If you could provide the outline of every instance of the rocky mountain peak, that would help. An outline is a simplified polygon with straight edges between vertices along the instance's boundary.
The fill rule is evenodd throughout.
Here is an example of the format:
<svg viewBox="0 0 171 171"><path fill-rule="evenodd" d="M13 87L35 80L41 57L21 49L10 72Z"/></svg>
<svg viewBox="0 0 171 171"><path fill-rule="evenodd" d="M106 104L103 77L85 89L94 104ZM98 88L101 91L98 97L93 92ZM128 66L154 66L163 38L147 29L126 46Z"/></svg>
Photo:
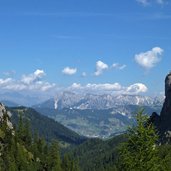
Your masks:
<svg viewBox="0 0 171 171"><path fill-rule="evenodd" d="M165 81L165 96L167 96L169 92L170 90L171 92L171 72L166 76Z"/></svg>
<svg viewBox="0 0 171 171"><path fill-rule="evenodd" d="M166 76L165 81L165 98L163 106L161 111L160 116L155 113L155 114L153 113L151 117L151 121L153 122L157 129L159 133L161 140L161 142L166 143L171 143L171 72Z"/></svg>
<svg viewBox="0 0 171 171"><path fill-rule="evenodd" d="M171 73L170 73L166 76L165 81L165 99L161 113L161 119L164 120L168 120L168 118L171 122Z"/></svg>

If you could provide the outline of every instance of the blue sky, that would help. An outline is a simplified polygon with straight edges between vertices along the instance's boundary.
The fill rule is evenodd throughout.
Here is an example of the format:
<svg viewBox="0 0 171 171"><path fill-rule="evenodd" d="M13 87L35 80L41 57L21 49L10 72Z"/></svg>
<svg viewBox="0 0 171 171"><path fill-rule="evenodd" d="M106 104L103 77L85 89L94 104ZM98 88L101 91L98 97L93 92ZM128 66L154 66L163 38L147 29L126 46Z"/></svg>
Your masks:
<svg viewBox="0 0 171 171"><path fill-rule="evenodd" d="M165 76L171 69L171 62L170 58L171 54L171 1L169 0L85 0L33 0L6 0L0 2L0 91L22 91L29 90L34 92L39 91L45 92L49 91L53 92L63 89L79 91L104 91L116 93L143 94L157 95L164 91L164 80Z"/></svg>

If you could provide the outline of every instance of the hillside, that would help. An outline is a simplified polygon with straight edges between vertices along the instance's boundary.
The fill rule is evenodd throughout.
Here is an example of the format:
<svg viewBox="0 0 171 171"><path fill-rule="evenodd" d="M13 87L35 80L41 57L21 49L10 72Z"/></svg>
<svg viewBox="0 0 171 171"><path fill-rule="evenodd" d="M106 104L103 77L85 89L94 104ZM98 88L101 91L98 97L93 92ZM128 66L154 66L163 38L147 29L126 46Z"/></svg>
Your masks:
<svg viewBox="0 0 171 171"><path fill-rule="evenodd" d="M0 171L66 171L70 170L79 171L79 167L77 162L72 159L68 157L62 159L60 155L60 147L57 140L54 140L47 143L43 137L39 137L39 135L32 135L28 126L24 121L20 115L19 123L16 128L11 122L11 113L6 109L4 105L0 103Z"/></svg>
<svg viewBox="0 0 171 171"><path fill-rule="evenodd" d="M81 171L104 171L102 170L111 171L109 170L113 171L116 167L117 160L118 154L117 150L120 143L125 141L126 140L124 136L125 135L121 135L104 141L100 139L91 139L80 145L71 151L70 153L73 158L78 158L80 163L81 169Z"/></svg>
<svg viewBox="0 0 171 171"><path fill-rule="evenodd" d="M17 125L17 124L19 120L19 114L17 113L21 112L24 119L29 121L32 131L37 131L39 135L40 136L45 137L46 140L49 141L56 139L65 143L74 144L78 144L82 143L85 139L84 137L80 136L76 133L67 128L54 120L42 115L33 109L32 108L20 107L14 107L12 108L8 108L8 109L12 114L12 115L11 119L13 124Z"/></svg>

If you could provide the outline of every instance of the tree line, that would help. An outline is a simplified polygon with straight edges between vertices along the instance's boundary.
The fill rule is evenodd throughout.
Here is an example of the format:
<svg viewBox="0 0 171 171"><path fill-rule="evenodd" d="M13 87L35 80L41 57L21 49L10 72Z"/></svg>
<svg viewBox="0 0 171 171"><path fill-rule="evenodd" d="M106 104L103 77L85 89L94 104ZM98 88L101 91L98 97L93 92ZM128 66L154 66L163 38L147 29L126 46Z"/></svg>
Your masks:
<svg viewBox="0 0 171 171"><path fill-rule="evenodd" d="M3 111L2 119L1 117L0 122L0 170L3 171L79 171L78 161L73 159L68 155L64 155L62 158L60 154L60 149L57 140L47 143L43 137L40 137L36 131L35 131L33 135L30 129L29 121L24 122L21 113L20 113L18 126L11 128L8 124L10 121L7 111Z"/></svg>

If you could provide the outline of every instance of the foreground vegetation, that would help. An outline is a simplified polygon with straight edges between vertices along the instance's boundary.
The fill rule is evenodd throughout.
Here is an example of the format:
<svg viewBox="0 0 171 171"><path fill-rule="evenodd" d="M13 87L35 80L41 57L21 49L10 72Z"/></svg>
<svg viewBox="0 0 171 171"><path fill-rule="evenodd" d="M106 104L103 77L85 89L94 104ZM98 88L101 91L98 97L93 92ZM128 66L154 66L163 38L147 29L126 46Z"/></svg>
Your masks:
<svg viewBox="0 0 171 171"><path fill-rule="evenodd" d="M32 129L33 125L35 128L35 113L31 109L26 111L31 113L30 118L19 110L20 114L14 127L14 128L9 127L9 123L10 119L6 111L0 121L0 171L135 171L139 170L142 171L146 170L153 171L171 171L171 145L167 144L158 146L158 136L152 124L146 124L148 119L141 110L135 117L137 125L130 127L126 133L107 140L95 139L88 139L90 140L80 142L81 139L71 131L71 140L69 133L66 129L62 128L60 134L61 135L63 134L62 130L67 131L68 138L63 138L69 142L76 144L65 147L65 151L61 152L61 144L59 144L62 138L60 135L58 139L55 134L50 134L50 139L42 137L43 129L48 130L55 130L46 128L41 124L37 125L38 132ZM43 118L39 118L41 123L44 123L40 120ZM54 127L51 124L50 127Z"/></svg>
<svg viewBox="0 0 171 171"><path fill-rule="evenodd" d="M157 144L158 137L156 133L155 129L152 124L147 122L147 118L146 115L143 115L143 110L136 115L136 119L137 125L128 129L126 136L127 136L127 142L123 143L119 150L119 154L118 165L119 170L128 171L142 171L146 170L151 171L160 171L164 170L162 160L160 160L159 155Z"/></svg>
<svg viewBox="0 0 171 171"><path fill-rule="evenodd" d="M4 112L0 122L0 170L3 171L77 171L79 170L78 166L78 162L73 160L68 156L66 154L62 159L60 156L59 150L59 146L57 141L51 141L53 142L47 144L45 140L43 138L39 137L37 133L35 132L33 137L31 131L30 133L29 122L23 123L22 115L20 115L20 117L18 125L16 128L11 128L8 123L10 119L7 113L8 112Z"/></svg>
<svg viewBox="0 0 171 171"><path fill-rule="evenodd" d="M158 135L155 129L151 123L147 124L148 123L148 119L147 115L144 115L142 110L136 114L135 118L137 125L130 127L124 135L120 135L105 141L97 139L89 140L77 147L72 151L72 155L78 157L81 166L81 170L86 171L138 171L138 170L142 171L146 170L151 171L171 171L171 145L167 144L159 145L158 139Z"/></svg>
<svg viewBox="0 0 171 171"><path fill-rule="evenodd" d="M80 144L86 140L86 138L82 136L67 128L58 122L57 122L52 119L42 115L35 110L31 108L23 107L15 107L11 108L8 108L8 109L12 114L11 119L11 121L14 125L18 125L19 121L19 117L18 113L22 113L23 119L25 122L29 121L31 131L34 132L35 130L38 132L39 136L44 137L46 141L50 142L54 139L58 140L59 142L71 145L76 145Z"/></svg>

